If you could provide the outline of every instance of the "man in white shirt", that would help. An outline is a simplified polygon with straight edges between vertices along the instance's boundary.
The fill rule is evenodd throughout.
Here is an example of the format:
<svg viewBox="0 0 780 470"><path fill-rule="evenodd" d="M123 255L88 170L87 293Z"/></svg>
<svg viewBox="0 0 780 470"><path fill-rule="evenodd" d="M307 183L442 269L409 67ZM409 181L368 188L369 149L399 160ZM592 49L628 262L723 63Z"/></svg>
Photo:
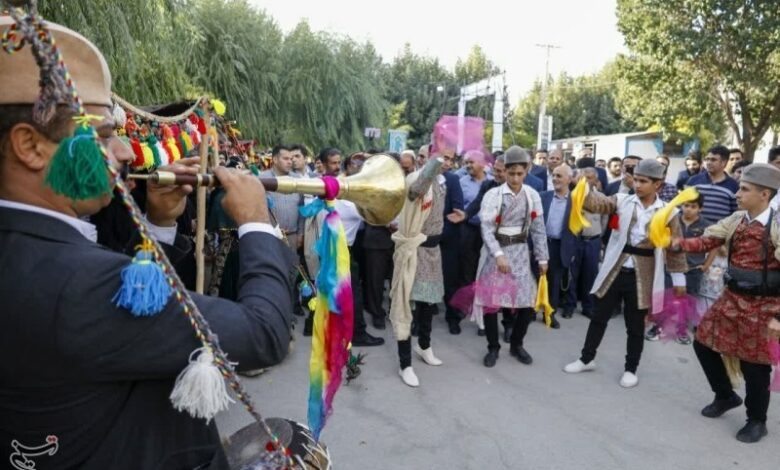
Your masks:
<svg viewBox="0 0 780 470"><path fill-rule="evenodd" d="M16 26L22 48L13 55L0 51L0 190L0 297L3 301L3 313L0 317L0 353L15 360L0 364L0 375L15 378L0 385L0 452L10 456L12 440L30 447L53 441L64 443L41 464L51 468L112 469L157 468L185 456L192 462L205 462L211 468L228 468L215 424L175 410L169 399L174 383L192 352L202 346L173 294L161 310L149 316L136 316L113 300L131 258L97 245L95 227L82 220L108 204L112 196L108 170L75 174L67 189L46 179L57 158L78 158L86 167L105 168L101 151L92 145L103 145L110 161L115 161L111 146L118 144L111 120L111 77L101 52L80 34L54 23L35 21L32 27L29 17ZM289 350L291 319L291 261L284 256L284 244L272 234L264 190L256 178L219 168L214 171L228 192L223 205L239 226L241 272L240 303L192 294L194 303L219 339L219 345L241 371L279 364ZM152 204L147 216L151 225L151 236L168 244L175 235L175 222L192 187L168 187L154 195L166 204ZM56 78L64 73L58 59L43 42L51 32L75 83L79 84L80 101L76 105L70 84ZM98 131L97 139L84 132L68 145L76 127L73 117L85 113L85 120ZM14 20L0 15L0 29L7 30Z"/></svg>

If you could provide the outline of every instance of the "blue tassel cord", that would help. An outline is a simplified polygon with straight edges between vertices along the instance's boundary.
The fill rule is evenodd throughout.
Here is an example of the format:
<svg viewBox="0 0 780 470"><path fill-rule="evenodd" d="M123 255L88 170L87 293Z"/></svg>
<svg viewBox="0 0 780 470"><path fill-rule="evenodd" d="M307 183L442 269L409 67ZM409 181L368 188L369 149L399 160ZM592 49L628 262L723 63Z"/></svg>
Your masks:
<svg viewBox="0 0 780 470"><path fill-rule="evenodd" d="M135 316L153 316L162 310L171 294L171 289L163 271L153 258L153 252L141 249L136 254L132 262L121 271L122 285L112 300L119 306L127 309Z"/></svg>

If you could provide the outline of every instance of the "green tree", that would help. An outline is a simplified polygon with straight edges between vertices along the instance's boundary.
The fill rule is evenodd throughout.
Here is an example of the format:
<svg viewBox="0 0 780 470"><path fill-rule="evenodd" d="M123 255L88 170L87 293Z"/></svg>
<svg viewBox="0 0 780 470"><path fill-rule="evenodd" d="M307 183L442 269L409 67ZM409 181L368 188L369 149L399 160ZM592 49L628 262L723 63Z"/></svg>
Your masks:
<svg viewBox="0 0 780 470"><path fill-rule="evenodd" d="M306 142L317 148L325 146L337 146L346 151L363 148L363 128L381 126L386 105L382 95L381 61L371 44L359 44L347 38L312 32L307 22L301 22L284 40L281 56L284 71L281 83L280 110L274 118L283 122L283 131L279 138L286 141L298 140Z"/></svg>
<svg viewBox="0 0 780 470"><path fill-rule="evenodd" d="M451 73L436 59L420 56L412 52L410 44L406 44L402 52L390 64L383 67L383 72L385 87L385 96L392 106L392 110L388 117L386 128L395 129L408 125L409 134L407 144L410 148L418 146L430 141L430 134L434 125L441 115L457 111L456 99L447 98L453 93L457 96L457 87Z"/></svg>
<svg viewBox="0 0 780 470"><path fill-rule="evenodd" d="M780 123L780 8L775 0L617 0L618 25L632 54L623 61L624 77L640 93L633 93L633 109L644 108L643 119L657 121L662 128L675 130L680 121L694 130L709 123L713 112L720 114L720 121L725 121L748 158L752 158L758 144L769 128Z"/></svg>
<svg viewBox="0 0 780 470"><path fill-rule="evenodd" d="M639 130L637 124L616 110L615 68L613 64L607 64L602 70L595 74L577 77L573 77L563 72L557 79L548 81L547 113L553 117L553 138L557 139L586 135L599 135L634 131ZM512 126L515 137L521 145L530 146L535 145L538 131L538 116L541 97L541 82L537 81L532 88L520 101L514 111Z"/></svg>
<svg viewBox="0 0 780 470"><path fill-rule="evenodd" d="M184 53L181 45L186 44L190 31L187 19L187 2L183 0L137 0L129 2L118 2L110 0L71 0L64 2L57 0L40 0L39 5L40 14L47 20L65 25L77 31L95 43L105 56L113 77L114 91L134 103L149 104L181 99L182 93L190 82L183 66Z"/></svg>
<svg viewBox="0 0 780 470"><path fill-rule="evenodd" d="M282 44L282 33L272 18L249 4L247 0L198 0L190 10L191 32L190 43L186 46L185 67L193 85L224 100L228 107L229 116L237 120L240 129L263 142L269 142L279 133L276 115L279 108L281 62L279 54Z"/></svg>

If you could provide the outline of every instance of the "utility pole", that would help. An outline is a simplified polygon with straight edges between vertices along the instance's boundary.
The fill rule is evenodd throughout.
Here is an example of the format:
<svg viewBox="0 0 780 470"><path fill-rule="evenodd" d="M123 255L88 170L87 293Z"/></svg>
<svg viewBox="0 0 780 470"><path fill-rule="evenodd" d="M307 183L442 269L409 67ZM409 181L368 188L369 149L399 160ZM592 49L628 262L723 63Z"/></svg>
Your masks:
<svg viewBox="0 0 780 470"><path fill-rule="evenodd" d="M547 86L549 74L549 61L551 49L556 49L561 47L551 44L536 44L537 47L546 48L545 73L542 82L540 106L539 112L538 125L537 149L540 149L546 145L543 139L544 130L547 126L546 119ZM548 135L546 139L550 139Z"/></svg>

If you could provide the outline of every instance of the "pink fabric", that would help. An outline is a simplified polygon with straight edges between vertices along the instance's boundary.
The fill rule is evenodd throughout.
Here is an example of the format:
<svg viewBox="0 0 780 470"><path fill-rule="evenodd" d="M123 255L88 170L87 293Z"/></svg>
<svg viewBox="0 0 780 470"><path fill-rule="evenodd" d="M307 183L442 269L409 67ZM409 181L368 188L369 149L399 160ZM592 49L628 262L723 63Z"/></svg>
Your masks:
<svg viewBox="0 0 780 470"><path fill-rule="evenodd" d="M697 325L701 317L698 311L695 297L688 295L678 297L672 288L656 295L663 296L663 309L658 313L651 316L651 320L661 329L660 336L663 341L673 340L680 336L687 334L689 325Z"/></svg>
<svg viewBox="0 0 780 470"><path fill-rule="evenodd" d="M432 154L437 154L447 149L454 150L458 150L458 116L450 116L446 115L441 117L434 126L432 148ZM463 117L463 146L460 150L464 153L473 150L481 151L487 156L484 143L484 119L476 117Z"/></svg>
<svg viewBox="0 0 780 470"><path fill-rule="evenodd" d="M325 195L322 197L326 200L335 200L339 193L340 189L340 185L338 179L334 177L330 176L323 176L322 179L324 183L325 189Z"/></svg>
<svg viewBox="0 0 780 470"><path fill-rule="evenodd" d="M501 308L501 297L514 296L519 287L516 279L510 274L506 274L496 271L481 278L473 283L458 290L451 298L449 304L453 307L465 313L471 312L475 301L483 307L483 312L487 314L498 312Z"/></svg>

